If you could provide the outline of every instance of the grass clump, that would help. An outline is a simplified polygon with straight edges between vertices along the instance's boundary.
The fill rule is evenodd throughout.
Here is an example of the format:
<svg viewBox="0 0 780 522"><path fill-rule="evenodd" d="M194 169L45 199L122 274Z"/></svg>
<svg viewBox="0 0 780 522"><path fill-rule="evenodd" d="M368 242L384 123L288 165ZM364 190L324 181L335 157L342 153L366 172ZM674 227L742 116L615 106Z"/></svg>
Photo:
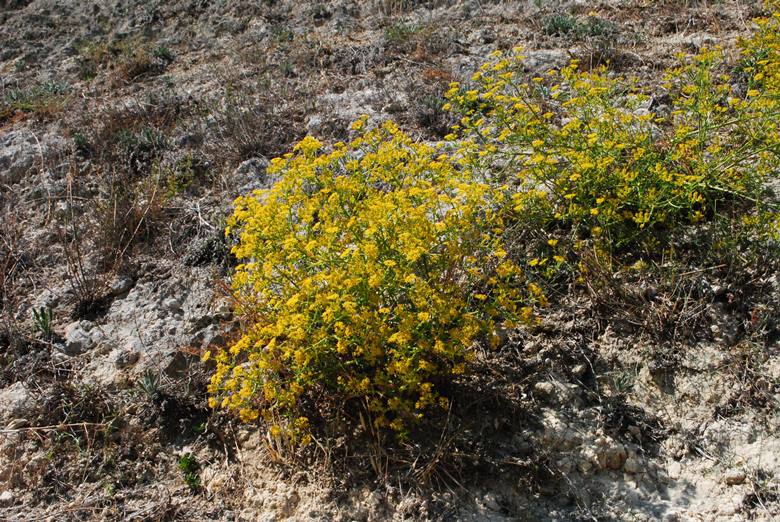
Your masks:
<svg viewBox="0 0 780 522"><path fill-rule="evenodd" d="M41 307L37 309L33 308L32 313L35 330L41 335L44 340L50 340L54 334L52 326L53 320L53 311L51 307Z"/></svg>
<svg viewBox="0 0 780 522"><path fill-rule="evenodd" d="M544 29L546 34L553 36L567 35L575 32L578 26L578 21L574 16L564 13L558 13L551 15L544 20Z"/></svg>
<svg viewBox="0 0 780 522"><path fill-rule="evenodd" d="M114 69L117 75L116 79L125 82L132 82L143 78L160 74L174 61L175 55L170 49L164 46L151 47L138 38L118 40L114 42L102 41L86 41L80 42L75 46L78 56L79 78L85 81L92 81L102 69Z"/></svg>
<svg viewBox="0 0 780 522"><path fill-rule="evenodd" d="M385 38L389 44L399 45L404 43L414 35L420 31L420 28L409 24L397 23L386 28L384 32Z"/></svg>
<svg viewBox="0 0 780 522"><path fill-rule="evenodd" d="M294 438L309 421L297 415L303 403L315 405L327 398L356 403L373 421L373 426L402 433L431 406L446 406L448 400L439 393L438 384L464 372L475 341L492 332L495 323L504 322L506 326L532 321L532 304L544 300L536 286L525 286L519 265L507 258L504 242L506 195L460 170L440 150L414 142L390 122L365 133L348 144L338 143L330 154L322 152L322 144L308 136L291 153L273 161L269 172L282 178L273 189L238 199L228 228L241 237L234 252L239 261L233 284L246 325L244 336L227 350L213 354L218 366L211 382L212 404L238 411L246 421L262 416L274 425L273 434L280 435L286 417Z"/></svg>

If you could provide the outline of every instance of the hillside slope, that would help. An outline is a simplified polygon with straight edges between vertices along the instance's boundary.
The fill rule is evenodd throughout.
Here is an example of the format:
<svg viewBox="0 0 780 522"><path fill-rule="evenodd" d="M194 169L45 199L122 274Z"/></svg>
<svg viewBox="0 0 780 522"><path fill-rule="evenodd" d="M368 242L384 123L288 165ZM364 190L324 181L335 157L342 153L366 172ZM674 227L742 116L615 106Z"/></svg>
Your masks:
<svg viewBox="0 0 780 522"><path fill-rule="evenodd" d="M263 2L12 0L0 3L0 517L11 520L776 520L780 514L780 258L768 250L756 260L679 268L673 280L628 272L595 274L589 283L552 296L538 327L509 332L498 349L479 350L473 371L453 390L453 410L442 413L438 428L409 441L373 445L366 434L320 439L309 449L281 451L259 426L207 407L206 385L214 367L200 359L209 347L226 345L241 330L227 283L236 264L223 231L236 197L274 184L265 167L308 133L329 144L355 136L349 124L365 113L371 125L390 118L421 143L441 142L456 119L442 107L451 81L465 82L494 50L524 46L528 78L578 59L585 70L601 65L654 86L677 54L719 44L733 54L738 37L750 34L753 18L766 14L760 1L405 1ZM681 248L696 251L700 237L690 237Z"/></svg>

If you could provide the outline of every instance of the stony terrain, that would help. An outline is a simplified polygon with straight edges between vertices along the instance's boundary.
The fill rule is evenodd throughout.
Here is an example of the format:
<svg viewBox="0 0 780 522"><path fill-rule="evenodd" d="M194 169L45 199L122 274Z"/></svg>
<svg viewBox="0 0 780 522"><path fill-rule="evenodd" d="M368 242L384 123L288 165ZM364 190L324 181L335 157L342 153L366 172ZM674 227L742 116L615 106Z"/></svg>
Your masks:
<svg viewBox="0 0 780 522"><path fill-rule="evenodd" d="M602 281L601 288L557 299L538 330L512 332L502 348L480 354L475 374L454 391L459 406L440 433L386 454L376 446L321 440L315 450L290 455L267 443L262 430L206 408L205 383L210 369L199 358L206 346L225 343L236 329L227 283L233 261L222 231L234 197L274 182L265 176L266 163L309 132L330 143L348 136L349 122L366 113L374 122L390 117L420 140L441 140L451 123L440 98L451 81L466 79L492 50L524 45L530 74L566 64L571 58L652 79L676 53L718 43L729 48L761 12L761 2L729 0L482 1L338 0L333 2L152 0L100 2L65 0L4 0L0 5L0 511L0 518L15 520L777 520L780 507L780 272L750 267L733 274L713 269L683 272L673 288L629 277Z"/></svg>

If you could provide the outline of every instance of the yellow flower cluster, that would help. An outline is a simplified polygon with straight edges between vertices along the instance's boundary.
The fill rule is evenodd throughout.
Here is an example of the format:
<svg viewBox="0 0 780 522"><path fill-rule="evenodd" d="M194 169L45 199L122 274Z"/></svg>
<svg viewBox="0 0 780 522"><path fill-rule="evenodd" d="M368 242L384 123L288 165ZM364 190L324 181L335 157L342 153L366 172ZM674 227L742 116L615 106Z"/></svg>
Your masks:
<svg viewBox="0 0 780 522"><path fill-rule="evenodd" d="M532 307L545 299L538 288L525 284L520 268L507 255L504 245L507 194L473 178L467 170L458 169L443 151L414 141L389 122L346 143L337 143L329 153L314 137L304 138L290 153L273 161L268 171L282 180L271 189L238 199L227 229L241 237L233 252L241 262L232 281L241 316L247 321L244 335L228 349L207 355L215 359L217 367L210 384L211 404L237 411L245 421L262 417L278 428L280 414L291 426L302 401L315 406L320 397L364 404L376 428L389 427L401 433L430 406L448 404L436 385L462 372L473 353L472 345L481 335L486 341L498 322L510 327L519 322L533 320ZM360 119L352 128L360 130L366 123Z"/></svg>
<svg viewBox="0 0 780 522"><path fill-rule="evenodd" d="M721 49L704 50L695 56L680 55L679 65L667 71L660 97L652 98L637 79L620 77L604 68L583 72L576 60L567 67L530 79L525 76L521 49L496 54L473 75L468 85L453 83L447 93L448 109L458 113L459 121L448 138L458 150L453 154L461 165L494 182L513 187L513 206L518 215L514 228L529 250L528 267L551 278L566 261L575 261L583 244L591 244L604 255L659 256L674 234L690 224L715 218L723 209L758 202L766 173L777 173L780 148L780 107L778 103L778 13L770 19L760 21L760 33L741 45L752 66L744 69L743 78L736 75Z"/></svg>

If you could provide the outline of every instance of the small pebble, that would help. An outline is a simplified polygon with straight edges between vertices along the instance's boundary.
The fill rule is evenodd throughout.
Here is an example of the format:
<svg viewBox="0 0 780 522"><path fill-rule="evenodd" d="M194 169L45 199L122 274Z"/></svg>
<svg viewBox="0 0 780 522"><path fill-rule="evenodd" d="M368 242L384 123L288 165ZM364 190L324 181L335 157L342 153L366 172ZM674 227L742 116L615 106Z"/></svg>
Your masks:
<svg viewBox="0 0 780 522"><path fill-rule="evenodd" d="M724 476L724 480L725 484L730 485L738 485L744 483L746 478L746 474L741 470L735 469L730 469Z"/></svg>

